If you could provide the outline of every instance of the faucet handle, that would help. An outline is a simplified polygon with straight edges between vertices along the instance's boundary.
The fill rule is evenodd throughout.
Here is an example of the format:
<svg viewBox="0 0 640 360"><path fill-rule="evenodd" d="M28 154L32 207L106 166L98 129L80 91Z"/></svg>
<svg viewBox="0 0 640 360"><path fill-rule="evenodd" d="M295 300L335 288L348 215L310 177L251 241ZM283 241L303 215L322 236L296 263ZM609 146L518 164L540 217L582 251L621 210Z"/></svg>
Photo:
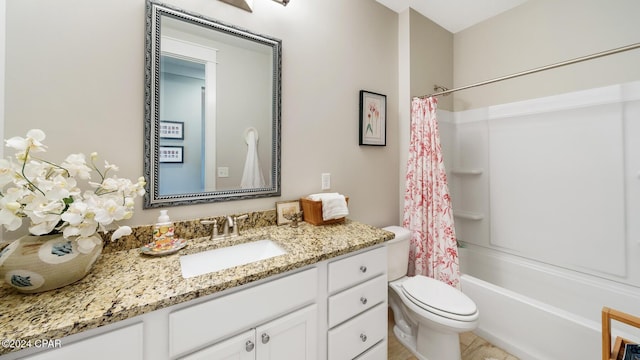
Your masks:
<svg viewBox="0 0 640 360"><path fill-rule="evenodd" d="M244 215L234 217L233 220L234 224L233 229L233 235L239 235L239 231L238 220L243 220L247 218L248 218L248 214L244 214Z"/></svg>
<svg viewBox="0 0 640 360"><path fill-rule="evenodd" d="M215 219L211 220L201 220L200 223L204 225L208 225L213 224L213 228L211 236L211 239L214 239L217 235L218 237L218 227L217 220Z"/></svg>

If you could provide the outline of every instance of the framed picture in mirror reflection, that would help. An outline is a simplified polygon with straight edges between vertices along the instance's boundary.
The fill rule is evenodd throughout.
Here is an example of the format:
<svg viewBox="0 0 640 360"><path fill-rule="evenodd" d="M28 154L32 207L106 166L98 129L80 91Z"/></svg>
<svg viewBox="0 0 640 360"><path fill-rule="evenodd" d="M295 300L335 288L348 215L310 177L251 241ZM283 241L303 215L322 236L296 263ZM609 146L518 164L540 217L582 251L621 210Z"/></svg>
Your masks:
<svg viewBox="0 0 640 360"><path fill-rule="evenodd" d="M159 146L159 163L183 163L184 155L183 157L184 147L182 146Z"/></svg>
<svg viewBox="0 0 640 360"><path fill-rule="evenodd" d="M167 139L184 140L184 122L174 121L160 121L159 132L160 130L160 139Z"/></svg>

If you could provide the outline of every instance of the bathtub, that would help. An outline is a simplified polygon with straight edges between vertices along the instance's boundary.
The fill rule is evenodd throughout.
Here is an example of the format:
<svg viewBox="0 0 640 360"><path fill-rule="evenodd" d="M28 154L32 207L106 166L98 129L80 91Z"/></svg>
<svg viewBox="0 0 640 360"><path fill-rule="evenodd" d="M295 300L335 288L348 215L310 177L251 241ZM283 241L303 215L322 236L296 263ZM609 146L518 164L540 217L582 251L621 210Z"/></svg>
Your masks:
<svg viewBox="0 0 640 360"><path fill-rule="evenodd" d="M490 249L466 244L459 252L461 268L461 290L477 303L480 313L479 325L475 333L523 360L533 359L540 360L597 360L601 359L601 308L606 306L637 314L640 309L640 293L633 287L588 275L581 274ZM620 335L632 339L640 339L640 331L623 325L612 323L614 336Z"/></svg>

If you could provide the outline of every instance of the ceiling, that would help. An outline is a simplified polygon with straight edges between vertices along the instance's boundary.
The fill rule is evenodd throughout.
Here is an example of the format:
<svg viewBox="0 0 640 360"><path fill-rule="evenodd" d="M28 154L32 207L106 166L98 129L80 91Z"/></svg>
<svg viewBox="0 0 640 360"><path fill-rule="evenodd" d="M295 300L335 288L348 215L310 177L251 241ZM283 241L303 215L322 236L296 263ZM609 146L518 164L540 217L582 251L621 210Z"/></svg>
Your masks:
<svg viewBox="0 0 640 360"><path fill-rule="evenodd" d="M379 3L399 13L411 8L415 10L452 33L458 32L477 23L481 22L496 15L526 2L528 0L375 0Z"/></svg>

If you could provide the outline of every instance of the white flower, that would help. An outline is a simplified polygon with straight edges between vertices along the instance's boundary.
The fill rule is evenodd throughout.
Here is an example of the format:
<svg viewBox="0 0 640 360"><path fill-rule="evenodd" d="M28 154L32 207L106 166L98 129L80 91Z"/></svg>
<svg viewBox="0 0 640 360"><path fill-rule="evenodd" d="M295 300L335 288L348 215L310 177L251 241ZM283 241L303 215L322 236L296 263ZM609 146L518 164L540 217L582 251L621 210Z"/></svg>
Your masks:
<svg viewBox="0 0 640 360"><path fill-rule="evenodd" d="M28 130L26 138L16 137L11 138L6 141L6 146L17 150L20 152L24 152L28 150L32 152L36 152L45 151L45 146L41 143L46 137L45 133L41 130L37 129L33 129L29 131Z"/></svg>
<svg viewBox="0 0 640 360"><path fill-rule="evenodd" d="M59 165L43 159L35 159L33 154L46 151L46 147L42 142L46 137L44 132L34 128L28 132L26 138L16 137L6 140L6 146L16 150L15 156L19 163L0 158L0 224L8 230L16 230L21 226L23 218L29 218L30 222L29 231L35 235L47 234L55 231L61 231L64 237L77 237L80 252L91 251L96 244L90 238L98 232L108 231L108 226L118 221L132 218L136 197L144 195L145 180L140 176L135 184L130 180L113 176L107 177L107 173L118 171L118 167L106 161L102 171L96 167L97 153L90 153L91 165L87 165L85 154L71 154ZM127 226L119 226L112 235L112 240L131 233L131 228ZM81 190L77 180L84 180L89 190ZM89 181L94 170L98 176L98 181Z"/></svg>
<svg viewBox="0 0 640 360"><path fill-rule="evenodd" d="M117 239L121 237L122 236L129 235L132 233L132 229L128 226L121 226L113 232L111 239L112 241Z"/></svg>
<svg viewBox="0 0 640 360"><path fill-rule="evenodd" d="M22 205L17 200L23 196L24 192L19 188L9 188L0 200L0 224L4 224L6 229L11 231L15 230L21 226L22 220L20 216Z"/></svg>
<svg viewBox="0 0 640 360"><path fill-rule="evenodd" d="M105 159L105 173L110 170L116 171L120 170L119 169L116 165L108 163Z"/></svg>
<svg viewBox="0 0 640 360"><path fill-rule="evenodd" d="M122 220L126 210L124 206L122 206L112 198L110 198L103 202L100 208L96 209L95 220L100 223L104 225L108 225L117 220Z"/></svg>
<svg viewBox="0 0 640 360"><path fill-rule="evenodd" d="M85 158L84 154L70 154L65 160L62 164L62 167L66 169L71 177L77 177L81 179L90 179L91 175L91 168L86 165Z"/></svg>
<svg viewBox="0 0 640 360"><path fill-rule="evenodd" d="M13 182L13 180L15 176L15 170L14 170L11 162L6 159L0 159L0 188L1 188Z"/></svg>

